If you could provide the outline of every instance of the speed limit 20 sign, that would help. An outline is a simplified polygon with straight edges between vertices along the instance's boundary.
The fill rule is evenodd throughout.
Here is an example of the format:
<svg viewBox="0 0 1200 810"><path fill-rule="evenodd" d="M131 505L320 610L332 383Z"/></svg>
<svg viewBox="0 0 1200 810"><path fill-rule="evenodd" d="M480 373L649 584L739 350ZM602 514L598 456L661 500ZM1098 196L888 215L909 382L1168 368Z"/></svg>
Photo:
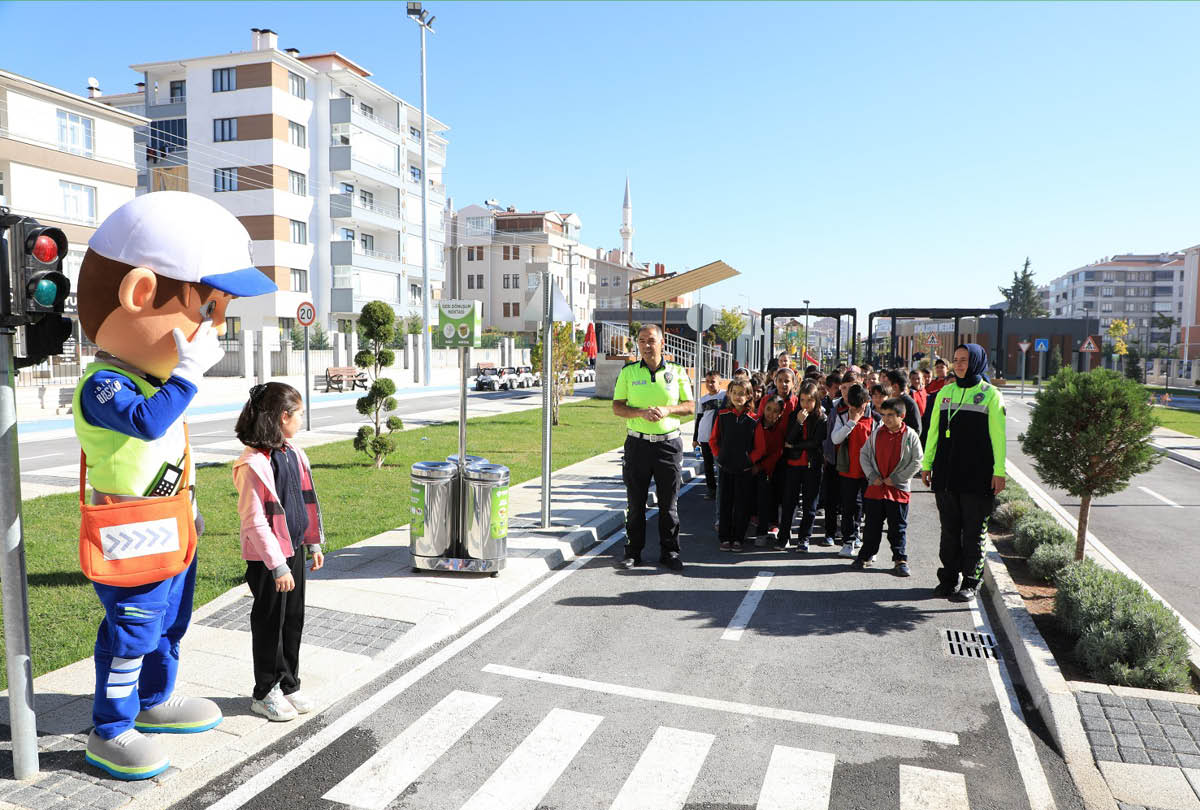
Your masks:
<svg viewBox="0 0 1200 810"><path fill-rule="evenodd" d="M302 326L308 327L314 325L316 318L316 314L314 304L307 301L300 304L296 312L296 320Z"/></svg>

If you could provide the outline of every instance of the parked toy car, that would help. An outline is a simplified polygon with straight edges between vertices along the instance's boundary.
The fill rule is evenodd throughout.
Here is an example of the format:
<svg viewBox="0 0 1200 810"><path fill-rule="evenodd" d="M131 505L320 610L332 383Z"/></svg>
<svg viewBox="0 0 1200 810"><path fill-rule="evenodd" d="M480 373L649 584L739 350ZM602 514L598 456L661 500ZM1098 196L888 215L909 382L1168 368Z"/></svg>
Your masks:
<svg viewBox="0 0 1200 810"><path fill-rule="evenodd" d="M477 371L474 387L476 391L496 391L500 389L500 370L492 367L480 367Z"/></svg>
<svg viewBox="0 0 1200 810"><path fill-rule="evenodd" d="M537 379L534 374L531 366L521 366L516 369L519 380L518 387L531 388L537 384Z"/></svg>
<svg viewBox="0 0 1200 810"><path fill-rule="evenodd" d="M520 387L520 378L515 367L506 367L500 370L499 383L500 388L504 390L512 390Z"/></svg>

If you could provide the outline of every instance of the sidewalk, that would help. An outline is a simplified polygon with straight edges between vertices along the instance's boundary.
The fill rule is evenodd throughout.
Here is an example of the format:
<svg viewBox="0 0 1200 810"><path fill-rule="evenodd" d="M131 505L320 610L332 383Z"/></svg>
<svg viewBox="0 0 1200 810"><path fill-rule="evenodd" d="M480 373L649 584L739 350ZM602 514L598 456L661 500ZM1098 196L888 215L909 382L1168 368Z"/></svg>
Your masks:
<svg viewBox="0 0 1200 810"><path fill-rule="evenodd" d="M1167 457L1192 467L1200 469L1200 438L1189 434L1163 427L1156 427L1151 436L1151 443L1154 448L1164 453Z"/></svg>
<svg viewBox="0 0 1200 810"><path fill-rule="evenodd" d="M498 576L412 572L407 527L387 532L329 554L324 570L311 574L308 583L305 640L302 650L305 692L324 708L398 664L453 636L547 573L622 527L624 519L624 490L620 470L621 450L614 450L557 471L553 477L553 527L539 530L540 478L513 487L510 492L511 515L507 566ZM185 641L177 692L216 700L226 717L218 728L199 735L157 735L170 754L172 767L158 778L132 784L105 778L84 763L82 752L90 729L94 668L90 658L36 678L34 688L38 720L41 775L34 781L22 783L11 780L11 760L0 762L0 808L165 808L317 716L314 712L289 723L271 723L249 711L250 669L248 619L251 602L247 586L240 585L197 610ZM694 477L694 457L685 455L684 480ZM7 693L0 703L0 722L8 723Z"/></svg>

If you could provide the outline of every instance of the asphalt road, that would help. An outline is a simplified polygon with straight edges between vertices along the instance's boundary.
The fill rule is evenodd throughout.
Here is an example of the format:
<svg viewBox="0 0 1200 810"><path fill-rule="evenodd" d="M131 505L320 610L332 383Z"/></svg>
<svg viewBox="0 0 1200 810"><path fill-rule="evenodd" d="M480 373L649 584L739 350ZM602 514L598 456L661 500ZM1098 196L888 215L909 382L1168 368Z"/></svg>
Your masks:
<svg viewBox="0 0 1200 810"><path fill-rule="evenodd" d="M1200 569L1200 547L1196 528L1200 521L1200 470L1164 457L1151 471L1134 478L1123 492L1092 501L1089 519L1089 530L1139 576L1194 625L1200 626L1200 589L1196 588L1195 572ZM1034 480L1038 480L1033 461L1021 450L1018 436L1028 425L1032 409L1032 400L1010 396L1005 399L1008 410L1008 458ZM1043 488L1074 517L1078 517L1079 499L1043 484Z"/></svg>
<svg viewBox="0 0 1200 810"><path fill-rule="evenodd" d="M70 428L37 433L29 432L21 435L19 450L22 475L78 462L79 446ZM194 447L201 450L207 445L230 441L233 437L238 412L232 411L225 414L213 414L190 419L190 438ZM426 394L403 391L398 396L397 415L404 417L444 408L458 407L459 395L457 391L442 391ZM335 403L318 403L310 412L313 430L349 422L361 422L363 417L355 410L354 399L349 398ZM541 388L493 392L470 392L468 406L472 400L515 400L535 403L540 401ZM588 395L594 390L592 383L576 384L576 395Z"/></svg>
<svg viewBox="0 0 1200 810"><path fill-rule="evenodd" d="M176 806L196 810L221 801L220 808L417 808L431 810L754 808L869 810L1036 810L1082 808L1064 766L1038 729L1024 735L1026 755L1017 756L1003 714L1009 702L997 664L949 657L940 642L944 629L972 630L984 626L967 607L928 597L936 566L936 514L928 492L915 495L909 537L914 577L892 577L889 565L856 573L829 548L805 556L757 550L736 555L717 551L711 525L711 504L693 487L681 501L687 569L678 575L655 565L618 572L619 543L585 564L468 646L431 654L448 659L384 702L372 698L426 664L408 661ZM304 761L296 749L331 719L361 712L357 726ZM253 775L281 761L287 772L260 793L234 792ZM746 594L757 591L762 598L752 610ZM656 560L653 539L645 556Z"/></svg>

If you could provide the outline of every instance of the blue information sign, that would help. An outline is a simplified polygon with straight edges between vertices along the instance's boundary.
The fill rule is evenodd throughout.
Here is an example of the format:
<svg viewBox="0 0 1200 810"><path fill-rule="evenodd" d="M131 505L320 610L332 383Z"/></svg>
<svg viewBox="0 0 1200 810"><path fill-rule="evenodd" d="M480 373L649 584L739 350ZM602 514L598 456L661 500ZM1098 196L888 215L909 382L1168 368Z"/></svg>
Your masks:
<svg viewBox="0 0 1200 810"><path fill-rule="evenodd" d="M1034 352L1044 352L1049 351L1049 342L1048 338L1035 338L1034 343Z"/></svg>

